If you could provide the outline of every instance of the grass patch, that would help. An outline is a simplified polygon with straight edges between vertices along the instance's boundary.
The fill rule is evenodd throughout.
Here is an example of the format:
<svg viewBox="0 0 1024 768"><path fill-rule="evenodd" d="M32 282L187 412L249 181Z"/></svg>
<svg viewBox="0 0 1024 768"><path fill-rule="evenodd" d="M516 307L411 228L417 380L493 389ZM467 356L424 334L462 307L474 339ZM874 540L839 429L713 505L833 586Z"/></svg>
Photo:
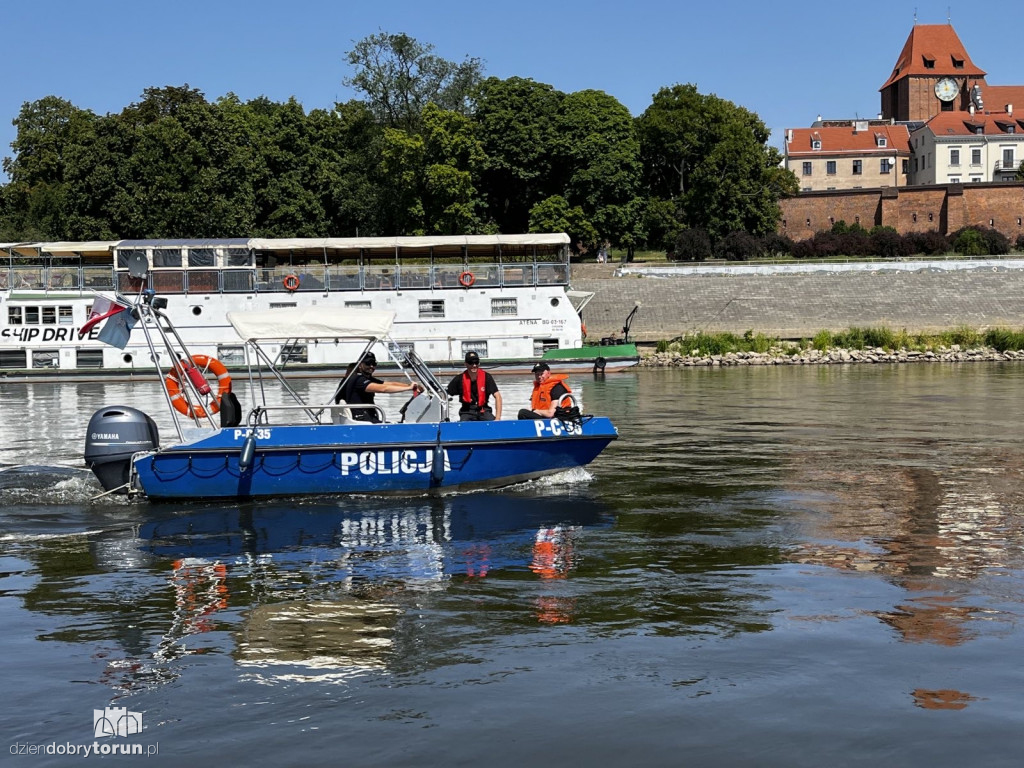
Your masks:
<svg viewBox="0 0 1024 768"><path fill-rule="evenodd" d="M924 352L947 349L956 345L963 349L988 347L1000 352L1024 350L1024 330L996 328L983 332L966 327L960 327L936 334L912 334L904 330L895 330L882 326L862 328L855 327L839 332L821 330L809 340L805 339L798 342L786 341L749 330L741 336L727 332L712 333L700 332L657 342L656 350L688 356L706 357L731 353L764 353L792 354L794 350L814 349L824 353L832 349L860 350L880 348L888 352L903 350Z"/></svg>

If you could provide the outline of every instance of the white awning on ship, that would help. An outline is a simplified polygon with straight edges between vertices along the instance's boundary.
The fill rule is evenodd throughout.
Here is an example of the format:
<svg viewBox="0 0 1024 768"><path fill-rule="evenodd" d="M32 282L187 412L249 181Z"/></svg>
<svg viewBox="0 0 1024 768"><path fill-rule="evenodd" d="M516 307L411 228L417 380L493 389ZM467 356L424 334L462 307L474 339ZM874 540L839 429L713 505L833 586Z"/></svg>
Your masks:
<svg viewBox="0 0 1024 768"><path fill-rule="evenodd" d="M42 253L76 255L84 253L107 253L121 241L83 241L81 242L62 242L46 243L41 245L40 250Z"/></svg>
<svg viewBox="0 0 1024 768"><path fill-rule="evenodd" d="M568 290L566 293L569 299L577 313L581 312L586 305L592 300L596 293L582 291Z"/></svg>
<svg viewBox="0 0 1024 768"><path fill-rule="evenodd" d="M569 245L570 237L564 233L546 234L435 236L415 237L411 236L347 238L305 238L277 239L255 238L249 240L249 247L256 250L294 250L327 249L353 250L358 249L411 248L421 249L431 247L506 245Z"/></svg>
<svg viewBox="0 0 1024 768"><path fill-rule="evenodd" d="M395 312L369 309L341 309L322 307L305 307L301 308L282 308L258 311L240 311L227 313L227 318L242 340L334 339L339 338L378 339L388 335L394 322Z"/></svg>

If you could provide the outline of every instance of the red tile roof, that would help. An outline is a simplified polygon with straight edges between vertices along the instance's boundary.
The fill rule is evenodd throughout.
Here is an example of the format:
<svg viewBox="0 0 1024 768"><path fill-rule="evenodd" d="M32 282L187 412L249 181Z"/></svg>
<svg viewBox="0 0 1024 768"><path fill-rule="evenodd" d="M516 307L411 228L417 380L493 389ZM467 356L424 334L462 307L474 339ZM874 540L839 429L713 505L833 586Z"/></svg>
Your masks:
<svg viewBox="0 0 1024 768"><path fill-rule="evenodd" d="M879 90L883 90L899 80L910 75L921 76L957 76L982 78L987 74L973 63L952 26L948 24L938 25L915 25L912 30L898 58L891 75ZM932 66L926 65L926 60L933 62ZM958 61L962 66L955 66Z"/></svg>
<svg viewBox="0 0 1024 768"><path fill-rule="evenodd" d="M986 108L990 111L1003 111L1008 104L1014 106L1014 112L1024 116L1024 86L1000 86L988 85L982 88L982 97Z"/></svg>
<svg viewBox="0 0 1024 768"><path fill-rule="evenodd" d="M834 127L801 128L791 129L793 140L786 143L786 153L790 156L865 153L909 153L910 149L908 128L904 125L871 125L865 130L857 132L852 126ZM821 139L821 150L812 149L812 139ZM880 135L887 139L887 147L878 146L877 139ZM789 130L785 135L789 138Z"/></svg>
<svg viewBox="0 0 1024 768"><path fill-rule="evenodd" d="M1024 108L1010 116L1006 112L990 113L977 113L973 115L967 112L945 112L935 116L927 123L927 127L936 137L976 134L978 126L982 128L985 135L1007 134L1006 126L1013 124L1015 133L1024 133Z"/></svg>

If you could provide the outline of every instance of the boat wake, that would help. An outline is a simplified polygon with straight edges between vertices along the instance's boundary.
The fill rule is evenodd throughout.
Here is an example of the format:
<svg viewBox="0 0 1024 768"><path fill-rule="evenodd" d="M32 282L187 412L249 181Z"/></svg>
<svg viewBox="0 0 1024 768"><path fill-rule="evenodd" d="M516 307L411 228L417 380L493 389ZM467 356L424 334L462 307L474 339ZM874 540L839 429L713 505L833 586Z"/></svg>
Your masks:
<svg viewBox="0 0 1024 768"><path fill-rule="evenodd" d="M7 507L14 505L27 506L86 503L101 492L91 472L85 469L58 466L25 465L0 469L0 505Z"/></svg>

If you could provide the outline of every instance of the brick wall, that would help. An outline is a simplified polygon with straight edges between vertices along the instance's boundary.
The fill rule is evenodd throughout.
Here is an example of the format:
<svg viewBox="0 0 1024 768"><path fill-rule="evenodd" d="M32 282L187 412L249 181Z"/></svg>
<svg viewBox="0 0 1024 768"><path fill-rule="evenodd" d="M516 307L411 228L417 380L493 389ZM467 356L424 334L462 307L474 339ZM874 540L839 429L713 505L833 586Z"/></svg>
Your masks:
<svg viewBox="0 0 1024 768"><path fill-rule="evenodd" d="M830 229L833 223L841 220L851 225L858 222L867 230L877 225L891 226L901 233L936 231L945 235L969 225L975 225L995 228L1014 242L1018 235L1024 234L1024 183L941 185L803 193L780 201L782 213L778 231L797 241L809 238L817 232Z"/></svg>

